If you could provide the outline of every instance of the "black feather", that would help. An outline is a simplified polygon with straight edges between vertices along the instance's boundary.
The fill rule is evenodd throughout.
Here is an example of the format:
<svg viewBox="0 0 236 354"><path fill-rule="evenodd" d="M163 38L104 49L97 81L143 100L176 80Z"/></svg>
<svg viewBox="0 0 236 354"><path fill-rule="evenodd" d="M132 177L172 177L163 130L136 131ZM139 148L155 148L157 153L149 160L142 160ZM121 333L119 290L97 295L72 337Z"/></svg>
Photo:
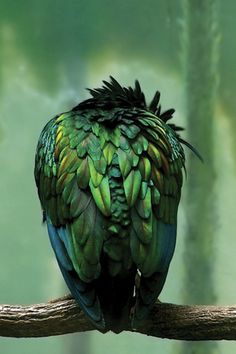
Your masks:
<svg viewBox="0 0 236 354"><path fill-rule="evenodd" d="M174 109L170 109L166 111L161 114L160 117L164 122L166 122L170 119L172 118L173 114L175 111Z"/></svg>
<svg viewBox="0 0 236 354"><path fill-rule="evenodd" d="M192 151L193 151L195 155L199 158L201 162L205 162L204 161L202 157L198 151L189 143L183 139L179 137L178 138L179 142L185 145Z"/></svg>
<svg viewBox="0 0 236 354"><path fill-rule="evenodd" d="M160 92L157 90L155 94L149 105L147 105L144 93L142 91L140 84L138 80L135 81L135 87L123 87L110 75L110 81L103 80L103 86L99 88L91 89L87 89L92 97L78 104L72 111L76 111L86 109L93 109L100 108L109 110L117 107L122 108L129 108L133 109L136 108L148 111L155 114L158 117L165 123L172 118L173 114L175 111L174 109L170 109L161 113L161 105L159 104L160 98ZM202 161L203 161L202 157L195 148L184 140L180 138L179 134L176 133L178 140L183 144L190 148L196 155ZM169 128L170 127L176 132L184 130L182 127L177 126L174 124L168 124Z"/></svg>
<svg viewBox="0 0 236 354"><path fill-rule="evenodd" d="M159 101L160 99L160 92L158 91L157 90L149 106L149 110L153 113L155 114L158 108Z"/></svg>

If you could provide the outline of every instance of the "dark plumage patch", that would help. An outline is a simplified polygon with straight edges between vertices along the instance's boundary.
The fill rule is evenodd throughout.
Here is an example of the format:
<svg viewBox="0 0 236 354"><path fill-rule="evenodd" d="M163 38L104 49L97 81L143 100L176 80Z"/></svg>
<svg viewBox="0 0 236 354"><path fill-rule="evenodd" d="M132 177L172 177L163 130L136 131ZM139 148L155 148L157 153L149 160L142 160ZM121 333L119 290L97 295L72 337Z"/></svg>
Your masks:
<svg viewBox="0 0 236 354"><path fill-rule="evenodd" d="M79 110L99 108L107 110L117 108L142 109L150 112L154 114L161 119L165 123L171 119L175 110L171 108L161 113L161 105L159 104L160 98L160 92L156 91L155 95L149 105L147 105L145 97L138 80L136 80L134 88L130 87L123 87L110 75L110 82L104 80L102 87L88 90L92 97L80 103L71 110L74 111L79 111ZM184 130L184 128L168 123L169 126L175 131L178 138L181 143L185 145L193 151L198 157L203 162L202 158L196 149L192 145L188 143L184 140L180 138L178 132Z"/></svg>
<svg viewBox="0 0 236 354"><path fill-rule="evenodd" d="M92 97L89 99L82 102L72 110L80 110L78 109L101 107L101 108L110 109L118 107L127 108L137 108L146 110L152 112L160 118L165 122L169 120L172 116L175 110L174 109L170 109L162 113L161 112L161 105L159 105L160 95L159 91L156 92L150 104L147 105L144 93L142 92L141 87L138 80L135 81L135 87L123 87L110 75L110 82L106 81L103 81L104 85L100 88L92 89L88 89Z"/></svg>

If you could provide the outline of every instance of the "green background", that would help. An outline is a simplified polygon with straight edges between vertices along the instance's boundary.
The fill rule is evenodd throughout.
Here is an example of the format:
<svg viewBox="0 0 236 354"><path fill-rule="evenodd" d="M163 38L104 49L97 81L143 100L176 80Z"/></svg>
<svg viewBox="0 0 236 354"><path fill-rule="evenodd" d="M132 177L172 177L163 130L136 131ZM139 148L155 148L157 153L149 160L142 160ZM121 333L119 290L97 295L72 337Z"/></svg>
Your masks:
<svg viewBox="0 0 236 354"><path fill-rule="evenodd" d="M161 91L162 108L176 108L175 123L186 125L185 54L184 45L185 29L183 25L186 16L184 8L187 2L180 0L115 1L102 0L56 1L48 0L36 1L24 0L16 2L3 0L0 4L0 169L1 173L0 194L0 304L28 304L47 301L67 293L51 249L45 228L42 224L42 217L33 176L34 157L37 140L45 123L56 114L67 110L89 95L83 88L98 86L111 75L125 85L131 85L138 78L149 100L156 89ZM236 28L235 19L236 3L232 0L219 3L217 22L219 37L219 56L217 72L218 88L213 128L214 140L215 167L217 172L214 178L215 187L212 207L216 210L214 221L214 256L209 252L208 259L213 262L212 273L217 304L235 304L235 280L235 218L236 206L235 121L236 109L235 90L236 68L235 63L236 49L235 34ZM149 353L183 353L183 343L128 333L117 335L108 334L104 335L95 332L37 339L12 339L0 338L0 353L9 354L48 353L52 354ZM183 294L189 291L183 278L186 271L184 254L188 249L188 236L185 231L188 220L186 215L187 203L186 192L191 179L191 174L185 182L184 197L180 205L178 228L178 242L166 284L159 300L167 302L183 303ZM221 342L213 350L205 348L205 352L235 354L235 343ZM198 151L208 136L200 136L197 141ZM199 294L209 292L199 284ZM192 282L194 282L194 269L198 268L198 264L193 264ZM196 31L193 41L197 39L198 31ZM201 204L205 200L195 200ZM193 352L198 353L197 345ZM209 168L205 162L204 168Z"/></svg>

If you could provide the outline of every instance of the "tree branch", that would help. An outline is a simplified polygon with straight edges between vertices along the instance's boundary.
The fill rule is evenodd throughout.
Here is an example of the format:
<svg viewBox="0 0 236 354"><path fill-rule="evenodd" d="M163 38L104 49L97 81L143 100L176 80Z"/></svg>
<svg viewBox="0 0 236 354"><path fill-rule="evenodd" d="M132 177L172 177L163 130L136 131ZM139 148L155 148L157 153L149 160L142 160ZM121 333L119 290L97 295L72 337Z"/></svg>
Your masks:
<svg viewBox="0 0 236 354"><path fill-rule="evenodd" d="M152 311L149 319L145 321L142 327L136 330L136 332L157 337L184 340L236 340L236 306L199 306L201 305L189 306L157 303ZM5 305L0 305L0 336L11 337L42 337L60 335L68 333L90 331L94 329L93 325L86 318L75 301L72 299L61 298L44 304L38 304L29 306Z"/></svg>

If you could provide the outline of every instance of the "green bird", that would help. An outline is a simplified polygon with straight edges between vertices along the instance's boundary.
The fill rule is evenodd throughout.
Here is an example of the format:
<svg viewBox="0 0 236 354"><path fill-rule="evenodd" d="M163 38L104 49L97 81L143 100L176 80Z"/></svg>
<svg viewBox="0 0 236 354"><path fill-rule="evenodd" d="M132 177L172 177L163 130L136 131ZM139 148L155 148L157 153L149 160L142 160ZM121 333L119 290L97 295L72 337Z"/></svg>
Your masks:
<svg viewBox="0 0 236 354"><path fill-rule="evenodd" d="M137 327L148 314L162 290L174 251L176 241L177 211L181 193L182 181L182 172L185 160L182 144L186 144L197 153L190 144L181 139L177 131L183 129L167 122L172 116L174 109L162 113L159 103L160 93L157 91L149 106L137 80L134 87L123 88L112 76L109 82L103 81L103 87L89 91L92 97L79 104L69 112L62 113L49 121L41 133L37 147L35 163L35 177L43 213L51 243L63 276L68 287L84 312L96 327L100 331L112 330L119 333L131 321L133 327Z"/></svg>

